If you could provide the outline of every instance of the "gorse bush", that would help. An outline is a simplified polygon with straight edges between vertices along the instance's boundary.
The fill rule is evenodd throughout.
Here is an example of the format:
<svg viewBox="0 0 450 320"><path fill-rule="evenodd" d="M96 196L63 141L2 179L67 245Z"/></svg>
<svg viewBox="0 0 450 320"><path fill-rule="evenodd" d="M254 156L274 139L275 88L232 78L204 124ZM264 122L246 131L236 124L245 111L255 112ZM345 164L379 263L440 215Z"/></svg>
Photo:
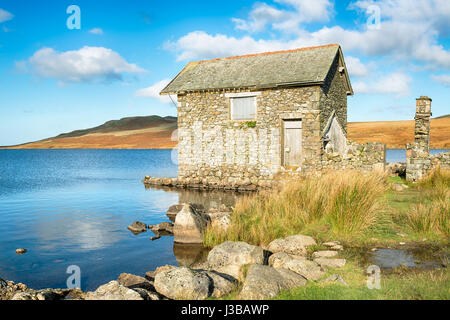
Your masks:
<svg viewBox="0 0 450 320"><path fill-rule="evenodd" d="M375 222L381 210L381 196L388 188L386 177L373 173L364 173L353 171L340 171L323 175L319 177L311 177L288 182L279 191L273 190L244 197L237 202L231 217L232 224L227 232L211 228L206 231L204 237L204 245L213 246L227 240L232 241L243 241L257 245L266 244L277 238L283 237L299 233L307 227L317 223L325 224L331 232L341 236L351 236L359 234L371 227Z"/></svg>

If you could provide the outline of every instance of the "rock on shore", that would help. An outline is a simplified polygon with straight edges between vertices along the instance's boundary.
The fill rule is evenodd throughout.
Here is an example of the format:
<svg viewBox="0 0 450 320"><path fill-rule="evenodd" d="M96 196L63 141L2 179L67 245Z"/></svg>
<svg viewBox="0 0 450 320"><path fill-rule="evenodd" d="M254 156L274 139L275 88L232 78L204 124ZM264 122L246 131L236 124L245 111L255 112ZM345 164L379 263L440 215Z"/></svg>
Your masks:
<svg viewBox="0 0 450 320"><path fill-rule="evenodd" d="M242 267L251 264L264 264L266 256L265 251L260 247L255 246L242 242L225 242L213 248L208 255L208 259L207 259L209 268L232 276L237 279L242 279L243 275Z"/></svg>
<svg viewBox="0 0 450 320"><path fill-rule="evenodd" d="M303 286L309 281L337 282L345 284L345 280L340 277L332 277L322 280L325 274L326 268L338 268L345 265L347 260L336 258L341 247L337 248L338 243L327 243L326 247L335 248L337 250L319 251L312 254L314 261L308 259L306 253L308 247L316 243L311 237L296 235L281 239L273 240L268 247L272 252L265 250L261 247L242 242L225 242L215 247L209 252L206 263L195 267L189 262L190 267L184 266L162 266L153 271L147 272L144 277L126 273L121 274L118 279L98 287L95 291L84 293L80 290L56 289L34 290L28 288L22 284L18 284L0 279L0 300L62 300L66 299L87 300L162 300L166 299L201 300L212 298L221 298L241 289L238 295L239 299L261 300L276 297L281 291ZM190 206L186 204L176 218L175 227L179 218L183 221L189 221L197 226L199 222L195 220L196 211ZM182 235L188 238L194 236L192 232ZM200 236L200 227L194 231L196 236ZM189 216L184 219L183 215Z"/></svg>
<svg viewBox="0 0 450 320"><path fill-rule="evenodd" d="M267 250L273 253L284 252L292 255L301 256L306 256L307 252L307 247L317 244L315 240L311 237L302 235L295 235L280 239L274 240L268 245Z"/></svg>
<svg viewBox="0 0 450 320"><path fill-rule="evenodd" d="M157 273L155 277L155 289L161 294L171 299L184 300L204 300L210 296L211 279L203 272L199 272L185 267L180 267L174 268Z"/></svg>
<svg viewBox="0 0 450 320"><path fill-rule="evenodd" d="M202 235L207 226L209 222L208 217L201 212L197 210L192 206L188 204L184 204L182 210L176 215L175 222L173 229L174 237L175 237L174 241L177 243L187 243L191 244L203 242Z"/></svg>
<svg viewBox="0 0 450 320"><path fill-rule="evenodd" d="M307 282L305 278L295 272L285 269L275 269L268 266L260 265L251 265L248 271L243 287L239 295L239 299L250 300L261 300L273 298L280 293L281 290L288 290L295 287L304 286Z"/></svg>

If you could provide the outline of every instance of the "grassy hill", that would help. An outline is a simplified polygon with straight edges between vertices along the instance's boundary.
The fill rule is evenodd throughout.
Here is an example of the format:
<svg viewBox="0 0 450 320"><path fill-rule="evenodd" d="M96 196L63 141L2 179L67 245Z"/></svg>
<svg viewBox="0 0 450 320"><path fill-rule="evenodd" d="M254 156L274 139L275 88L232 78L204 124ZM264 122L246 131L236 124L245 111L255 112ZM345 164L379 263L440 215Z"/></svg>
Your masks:
<svg viewBox="0 0 450 320"><path fill-rule="evenodd" d="M132 117L109 121L97 127L61 134L55 137L7 148L20 149L145 149L170 149L176 147L176 141L172 141L171 137L177 126L177 119L172 117L146 116L148 117ZM385 143L391 149L397 149L404 148L407 143L414 141L414 121L358 122L348 124L348 134L349 138L360 143L371 141ZM436 149L450 149L450 115L431 119L431 148Z"/></svg>
<svg viewBox="0 0 450 320"><path fill-rule="evenodd" d="M10 147L8 149L170 149L176 146L176 141L171 141L172 133L177 129L177 117L170 117L149 116L145 117L132 117L109 121L97 127L75 131L58 135L58 136L38 141Z"/></svg>
<svg viewBox="0 0 450 320"><path fill-rule="evenodd" d="M369 141L385 143L389 149L404 149L406 144L414 141L414 120L409 121L396 121L374 122L356 122L348 124L348 134L349 138L360 143L370 142ZM439 117L431 120L431 149L450 149L450 115Z"/></svg>

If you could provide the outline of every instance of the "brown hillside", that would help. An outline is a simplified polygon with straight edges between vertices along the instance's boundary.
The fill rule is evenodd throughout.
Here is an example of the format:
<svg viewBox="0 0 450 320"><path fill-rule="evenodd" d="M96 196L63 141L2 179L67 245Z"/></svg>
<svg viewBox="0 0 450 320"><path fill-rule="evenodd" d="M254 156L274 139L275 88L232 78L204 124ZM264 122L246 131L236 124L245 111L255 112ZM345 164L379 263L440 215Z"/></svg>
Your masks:
<svg viewBox="0 0 450 320"><path fill-rule="evenodd" d="M414 120L410 121L362 122L348 123L348 134L349 138L360 143L371 142L379 142L387 144L387 148L392 149L404 149L406 144L414 141ZM431 119L431 149L450 149L450 117Z"/></svg>
<svg viewBox="0 0 450 320"><path fill-rule="evenodd" d="M6 148L13 149L170 149L176 147L176 141L172 141L171 137L177 125L176 118L163 119L153 116L147 119L139 118L128 118L116 121L112 121L95 128L77 131L41 141ZM349 138L360 143L371 141L385 143L391 149L404 148L406 144L414 140L414 121L399 121L389 122L361 122L348 124L348 134ZM450 149L450 117L432 119L431 128L431 148L436 149Z"/></svg>

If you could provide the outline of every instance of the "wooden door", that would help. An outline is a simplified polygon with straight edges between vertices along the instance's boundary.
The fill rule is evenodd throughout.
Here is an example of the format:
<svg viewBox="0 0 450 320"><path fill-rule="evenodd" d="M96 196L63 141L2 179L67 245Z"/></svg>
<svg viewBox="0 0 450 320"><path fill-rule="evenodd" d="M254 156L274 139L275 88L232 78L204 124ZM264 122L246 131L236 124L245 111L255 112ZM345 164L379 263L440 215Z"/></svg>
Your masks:
<svg viewBox="0 0 450 320"><path fill-rule="evenodd" d="M289 167L300 167L302 163L302 120L284 120L284 150L284 166Z"/></svg>

